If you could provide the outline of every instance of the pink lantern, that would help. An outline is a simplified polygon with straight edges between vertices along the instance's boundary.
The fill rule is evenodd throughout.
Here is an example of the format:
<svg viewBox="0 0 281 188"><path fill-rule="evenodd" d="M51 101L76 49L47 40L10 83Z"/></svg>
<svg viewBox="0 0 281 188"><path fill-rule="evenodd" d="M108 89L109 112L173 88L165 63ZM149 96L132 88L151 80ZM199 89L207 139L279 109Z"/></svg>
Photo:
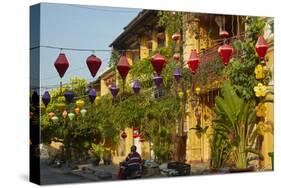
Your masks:
<svg viewBox="0 0 281 188"><path fill-rule="evenodd" d="M64 110L62 114L63 118L65 119L66 118L68 114L66 110Z"/></svg>

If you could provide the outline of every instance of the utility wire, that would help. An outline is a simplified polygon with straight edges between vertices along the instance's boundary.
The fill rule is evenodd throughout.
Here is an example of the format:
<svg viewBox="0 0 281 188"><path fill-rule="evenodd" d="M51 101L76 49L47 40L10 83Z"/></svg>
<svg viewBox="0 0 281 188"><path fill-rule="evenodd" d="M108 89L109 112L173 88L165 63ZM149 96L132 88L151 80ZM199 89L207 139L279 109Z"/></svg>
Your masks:
<svg viewBox="0 0 281 188"><path fill-rule="evenodd" d="M61 50L74 51L80 51L97 52L109 52L116 51L120 52L131 51L139 51L139 49L97 49L81 48L76 48L62 47L46 45L41 45L39 46L31 47L30 50L39 49L37 48L42 48L57 49L63 51Z"/></svg>
<svg viewBox="0 0 281 188"><path fill-rule="evenodd" d="M127 10L119 10L123 8L119 8L103 7L91 7L80 5L68 4L64 4L67 6L78 8L91 10L98 11L107 12L126 13L131 13L135 14L140 12L141 11Z"/></svg>

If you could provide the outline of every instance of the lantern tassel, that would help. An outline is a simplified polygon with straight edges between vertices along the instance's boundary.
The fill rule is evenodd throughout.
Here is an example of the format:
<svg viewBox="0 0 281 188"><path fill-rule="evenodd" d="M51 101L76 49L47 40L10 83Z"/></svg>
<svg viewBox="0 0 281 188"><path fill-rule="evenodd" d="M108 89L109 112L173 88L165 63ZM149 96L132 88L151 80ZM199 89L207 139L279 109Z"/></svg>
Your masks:
<svg viewBox="0 0 281 188"><path fill-rule="evenodd" d="M60 81L60 93L62 96L62 81Z"/></svg>

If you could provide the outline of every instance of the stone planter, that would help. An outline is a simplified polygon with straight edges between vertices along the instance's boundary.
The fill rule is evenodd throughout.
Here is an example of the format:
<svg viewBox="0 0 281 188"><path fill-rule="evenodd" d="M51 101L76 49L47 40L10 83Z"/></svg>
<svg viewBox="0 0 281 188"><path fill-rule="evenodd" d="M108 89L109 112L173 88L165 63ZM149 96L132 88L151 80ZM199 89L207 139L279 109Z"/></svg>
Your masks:
<svg viewBox="0 0 281 188"><path fill-rule="evenodd" d="M236 169L238 168L233 168L229 169L229 172L232 173L238 173L243 172L241 173L246 172L254 172L255 170L254 166L250 166L252 167L242 168Z"/></svg>
<svg viewBox="0 0 281 188"><path fill-rule="evenodd" d="M101 159L100 156L93 156L92 158L92 162L93 166L98 166L100 162Z"/></svg>
<svg viewBox="0 0 281 188"><path fill-rule="evenodd" d="M110 165L112 161L112 157L110 151L108 152L104 152L103 157L104 166L105 165Z"/></svg>

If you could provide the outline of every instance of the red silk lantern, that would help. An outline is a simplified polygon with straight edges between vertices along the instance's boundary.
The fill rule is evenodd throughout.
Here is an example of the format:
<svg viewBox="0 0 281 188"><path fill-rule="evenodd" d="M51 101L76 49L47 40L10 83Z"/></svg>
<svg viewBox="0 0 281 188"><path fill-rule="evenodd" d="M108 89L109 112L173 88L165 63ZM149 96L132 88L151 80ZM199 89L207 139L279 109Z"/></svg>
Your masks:
<svg viewBox="0 0 281 188"><path fill-rule="evenodd" d="M121 134L121 136L124 140L127 136L127 135L125 131L124 130Z"/></svg>
<svg viewBox="0 0 281 188"><path fill-rule="evenodd" d="M228 64L230 60L234 50L230 45L226 44L223 45L218 48L218 52L223 61L224 65L228 65Z"/></svg>
<svg viewBox="0 0 281 188"><path fill-rule="evenodd" d="M67 59L65 54L64 53L60 53L54 64L55 67L61 78L63 77L65 73L69 66L69 63Z"/></svg>
<svg viewBox="0 0 281 188"><path fill-rule="evenodd" d="M128 73L131 67L130 68L130 64L129 64L127 59L126 56L124 56L122 55L119 60L118 64L117 65L117 69L122 79L125 80Z"/></svg>
<svg viewBox="0 0 281 188"><path fill-rule="evenodd" d="M228 32L224 30L225 31L222 31L218 34L222 37L225 38L229 36L229 33Z"/></svg>
<svg viewBox="0 0 281 188"><path fill-rule="evenodd" d="M180 33L177 32L172 35L172 40L177 41L180 39Z"/></svg>
<svg viewBox="0 0 281 188"><path fill-rule="evenodd" d="M93 78L94 77L95 77L102 63L102 62L99 58L94 55L92 55L88 57L86 61L86 63L90 72Z"/></svg>
<svg viewBox="0 0 281 188"><path fill-rule="evenodd" d="M133 128L133 138L135 138L139 137L138 128Z"/></svg>
<svg viewBox="0 0 281 188"><path fill-rule="evenodd" d="M159 55L161 54L157 54L153 56L151 60L151 62L153 66L154 69L158 75L160 75L166 63L166 61L164 57L165 56Z"/></svg>
<svg viewBox="0 0 281 188"><path fill-rule="evenodd" d="M191 50L190 58L189 59L187 63L188 63L189 68L193 75L194 74L195 74L198 68L199 62L200 64L199 60L198 55L195 49Z"/></svg>
<svg viewBox="0 0 281 188"><path fill-rule="evenodd" d="M139 135L139 140L140 142L144 142L145 140L144 135L142 134Z"/></svg>
<svg viewBox="0 0 281 188"><path fill-rule="evenodd" d="M181 60L180 59L180 54L178 53L176 53L173 55L173 59L177 61Z"/></svg>
<svg viewBox="0 0 281 188"><path fill-rule="evenodd" d="M258 40L255 47L256 49L256 51L260 59L263 60L267 52L268 48L268 46L263 36L259 36Z"/></svg>

